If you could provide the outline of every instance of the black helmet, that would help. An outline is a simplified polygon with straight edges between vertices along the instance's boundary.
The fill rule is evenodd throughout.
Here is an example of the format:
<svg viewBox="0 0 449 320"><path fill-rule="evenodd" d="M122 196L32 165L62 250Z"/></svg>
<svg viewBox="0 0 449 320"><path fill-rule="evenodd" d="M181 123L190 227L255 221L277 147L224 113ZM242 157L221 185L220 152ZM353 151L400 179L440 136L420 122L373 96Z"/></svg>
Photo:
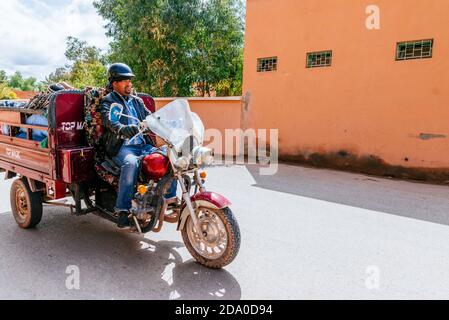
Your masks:
<svg viewBox="0 0 449 320"><path fill-rule="evenodd" d="M109 79L110 82L125 80L135 77L130 67L125 64L121 63L115 63L110 66L108 71Z"/></svg>

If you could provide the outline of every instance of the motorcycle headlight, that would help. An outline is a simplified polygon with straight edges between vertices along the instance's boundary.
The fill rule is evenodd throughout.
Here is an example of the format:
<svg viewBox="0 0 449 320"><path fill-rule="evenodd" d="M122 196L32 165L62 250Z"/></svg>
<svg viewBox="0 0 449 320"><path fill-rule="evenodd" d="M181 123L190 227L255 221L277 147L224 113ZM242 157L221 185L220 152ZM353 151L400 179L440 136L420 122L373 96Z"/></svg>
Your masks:
<svg viewBox="0 0 449 320"><path fill-rule="evenodd" d="M174 163L174 166L179 169L184 170L186 170L188 168L189 164L189 160L186 156L178 158Z"/></svg>
<svg viewBox="0 0 449 320"><path fill-rule="evenodd" d="M193 154L193 161L194 165L201 166L208 166L212 164L213 163L213 159L212 150L208 148L204 147L198 147L194 149Z"/></svg>

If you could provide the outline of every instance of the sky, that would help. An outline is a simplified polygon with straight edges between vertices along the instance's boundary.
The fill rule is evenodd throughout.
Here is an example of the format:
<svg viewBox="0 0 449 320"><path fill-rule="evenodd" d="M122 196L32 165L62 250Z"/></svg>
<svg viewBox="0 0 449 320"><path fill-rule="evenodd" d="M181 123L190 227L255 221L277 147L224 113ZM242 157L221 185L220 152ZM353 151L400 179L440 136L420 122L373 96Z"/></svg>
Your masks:
<svg viewBox="0 0 449 320"><path fill-rule="evenodd" d="M0 0L0 70L5 70L8 76L19 70L25 77L33 76L41 81L58 67L66 66L67 62L64 54L66 47L66 40L68 36L73 36L96 46L105 51L107 50L109 41L105 34L106 30L104 26L106 22L97 13L93 5L93 0Z"/></svg>

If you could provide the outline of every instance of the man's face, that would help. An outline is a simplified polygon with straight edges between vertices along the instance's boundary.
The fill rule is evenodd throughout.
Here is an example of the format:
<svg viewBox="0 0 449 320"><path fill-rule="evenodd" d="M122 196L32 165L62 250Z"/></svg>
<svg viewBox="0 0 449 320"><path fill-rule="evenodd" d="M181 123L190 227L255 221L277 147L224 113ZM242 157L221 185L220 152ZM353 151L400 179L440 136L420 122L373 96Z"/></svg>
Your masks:
<svg viewBox="0 0 449 320"><path fill-rule="evenodd" d="M113 82L113 90L117 92L123 96L129 96L132 92L133 87L132 82L130 79L126 79L128 80L117 81Z"/></svg>

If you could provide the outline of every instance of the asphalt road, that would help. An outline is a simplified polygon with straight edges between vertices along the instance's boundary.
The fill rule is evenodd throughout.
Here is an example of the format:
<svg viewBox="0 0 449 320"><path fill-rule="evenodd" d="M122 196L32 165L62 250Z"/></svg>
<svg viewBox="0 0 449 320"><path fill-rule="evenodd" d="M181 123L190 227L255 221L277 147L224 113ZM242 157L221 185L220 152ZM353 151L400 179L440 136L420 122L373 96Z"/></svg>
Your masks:
<svg viewBox="0 0 449 320"><path fill-rule="evenodd" d="M232 209L239 222L242 235L241 251L235 261L223 270L208 270L195 263L183 245L181 237L173 225L166 225L160 234L150 233L143 237L118 230L109 222L95 216L74 217L64 208L45 207L43 220L36 230L22 230L17 227L10 212L9 199L10 181L0 181L0 299L355 299L449 299L449 188L445 187L385 179L341 172L282 165L275 176L260 176L256 166L225 166L208 169L208 188L228 197L233 202ZM72 283L73 269L75 265L80 274L79 289L68 289L66 283Z"/></svg>

